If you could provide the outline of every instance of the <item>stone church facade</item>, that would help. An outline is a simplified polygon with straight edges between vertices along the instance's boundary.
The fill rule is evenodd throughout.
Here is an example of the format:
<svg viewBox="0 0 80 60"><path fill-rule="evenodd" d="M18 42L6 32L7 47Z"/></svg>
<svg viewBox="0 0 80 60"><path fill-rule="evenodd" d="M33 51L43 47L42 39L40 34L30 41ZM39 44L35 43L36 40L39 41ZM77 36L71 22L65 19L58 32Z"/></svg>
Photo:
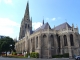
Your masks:
<svg viewBox="0 0 80 60"><path fill-rule="evenodd" d="M73 23L71 27L67 22L61 24L57 26L53 26L55 27L51 28L48 22L46 23L45 24L43 19L43 25L37 29L33 31L32 28L32 18L30 18L29 11L29 3L27 3L27 6L25 11L24 18L22 20L20 30L19 37L19 41L15 44L15 48L17 52L19 52L23 53L25 51L30 53L33 52L37 52L39 53L39 57L42 58L50 58L54 55L58 55L66 53L69 53L69 57L72 57L74 55L78 55L80 54L79 49L80 51L79 47L80 47L79 43L80 41L80 37L77 25L75 29L74 25Z"/></svg>

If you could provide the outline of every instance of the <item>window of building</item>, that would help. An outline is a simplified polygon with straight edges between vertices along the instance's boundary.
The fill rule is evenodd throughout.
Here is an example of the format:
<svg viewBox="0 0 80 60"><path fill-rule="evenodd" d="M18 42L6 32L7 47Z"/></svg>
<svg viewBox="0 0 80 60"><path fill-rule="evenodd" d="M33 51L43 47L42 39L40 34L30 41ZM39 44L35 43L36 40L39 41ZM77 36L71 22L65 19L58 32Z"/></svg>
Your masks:
<svg viewBox="0 0 80 60"><path fill-rule="evenodd" d="M60 42L60 37L57 33L56 35L58 46L58 53L60 53L60 45L61 47Z"/></svg>
<svg viewBox="0 0 80 60"><path fill-rule="evenodd" d="M36 37L36 49L38 46L38 37Z"/></svg>
<svg viewBox="0 0 80 60"><path fill-rule="evenodd" d="M44 34L43 37L44 38L47 36Z"/></svg>
<svg viewBox="0 0 80 60"><path fill-rule="evenodd" d="M64 46L65 46L69 45L67 43L67 39L66 35L63 36L64 40Z"/></svg>
<svg viewBox="0 0 80 60"><path fill-rule="evenodd" d="M25 28L27 28L27 24L25 24Z"/></svg>
<svg viewBox="0 0 80 60"><path fill-rule="evenodd" d="M54 44L54 39L53 35L50 36L51 40L51 45L53 48Z"/></svg>
<svg viewBox="0 0 80 60"><path fill-rule="evenodd" d="M70 34L70 42L71 46L74 46L73 36L74 35Z"/></svg>
<svg viewBox="0 0 80 60"><path fill-rule="evenodd" d="M28 27L29 29L29 25L28 23Z"/></svg>

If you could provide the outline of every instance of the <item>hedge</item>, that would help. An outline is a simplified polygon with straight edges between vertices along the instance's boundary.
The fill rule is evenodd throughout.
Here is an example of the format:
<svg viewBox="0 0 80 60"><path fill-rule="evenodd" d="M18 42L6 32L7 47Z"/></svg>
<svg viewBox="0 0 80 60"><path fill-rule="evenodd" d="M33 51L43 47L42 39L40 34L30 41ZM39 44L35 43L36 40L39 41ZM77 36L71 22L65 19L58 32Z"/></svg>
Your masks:
<svg viewBox="0 0 80 60"><path fill-rule="evenodd" d="M39 58L39 53L35 52L31 52L33 53L27 53L26 56L27 58L29 54L31 58Z"/></svg>
<svg viewBox="0 0 80 60"><path fill-rule="evenodd" d="M61 55L53 55L52 58L63 58L61 57L68 58L69 57L69 53L65 53Z"/></svg>

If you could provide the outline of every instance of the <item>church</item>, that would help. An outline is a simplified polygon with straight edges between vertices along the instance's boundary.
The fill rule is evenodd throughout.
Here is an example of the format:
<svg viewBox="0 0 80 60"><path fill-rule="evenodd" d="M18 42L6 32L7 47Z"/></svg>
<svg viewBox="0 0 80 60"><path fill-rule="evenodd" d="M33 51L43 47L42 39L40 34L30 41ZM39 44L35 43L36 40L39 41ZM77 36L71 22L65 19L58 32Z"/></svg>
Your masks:
<svg viewBox="0 0 80 60"><path fill-rule="evenodd" d="M74 25L73 23L71 27L67 22L65 22L57 26L53 26L53 27L52 29L47 21L45 24L43 19L43 25L38 28L37 29L33 31L32 28L32 18L30 18L29 11L29 2L27 2L27 4L24 16L21 23L20 31L19 35L19 39L17 43L15 45L16 52L23 53L25 51L29 53L34 52L38 52L39 54L39 58L50 58L54 55L60 55L65 53L69 53L69 57L71 58L75 55L79 55L80 53L80 48L79 50L80 44L79 44L80 42L80 38L78 26L74 27Z"/></svg>

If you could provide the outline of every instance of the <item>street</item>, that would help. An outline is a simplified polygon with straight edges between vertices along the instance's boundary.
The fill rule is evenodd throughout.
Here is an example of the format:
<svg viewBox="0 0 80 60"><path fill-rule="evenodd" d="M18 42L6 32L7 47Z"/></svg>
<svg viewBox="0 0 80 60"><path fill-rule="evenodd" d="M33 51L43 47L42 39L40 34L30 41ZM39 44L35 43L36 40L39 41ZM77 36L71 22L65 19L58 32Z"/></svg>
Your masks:
<svg viewBox="0 0 80 60"><path fill-rule="evenodd" d="M63 58L57 58L49 59L45 59L37 58L39 59L33 58L29 59L25 58L8 58L0 57L0 60L75 60L75 59Z"/></svg>

